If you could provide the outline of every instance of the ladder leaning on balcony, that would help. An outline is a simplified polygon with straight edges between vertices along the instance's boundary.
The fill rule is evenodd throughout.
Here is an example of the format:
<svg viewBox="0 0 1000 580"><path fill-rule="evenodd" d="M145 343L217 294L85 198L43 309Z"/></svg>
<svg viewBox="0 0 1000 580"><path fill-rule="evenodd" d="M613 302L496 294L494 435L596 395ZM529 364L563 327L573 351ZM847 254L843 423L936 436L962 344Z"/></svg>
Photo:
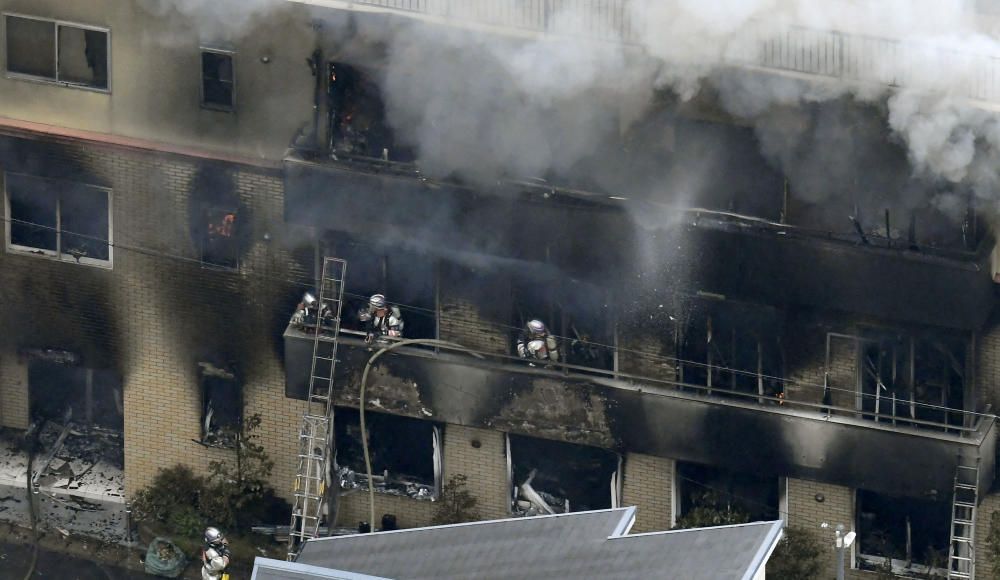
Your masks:
<svg viewBox="0 0 1000 580"><path fill-rule="evenodd" d="M325 257L318 295L318 306L306 410L301 426L298 465L294 486L294 502L289 533L288 561L294 560L305 541L317 536L323 512L324 495L335 482L330 481L330 464L334 454L333 386L336 364L346 270L346 260ZM324 326L324 314L328 312L330 324ZM332 528L335 522L328 522L328 527Z"/></svg>
<svg viewBox="0 0 1000 580"><path fill-rule="evenodd" d="M978 498L979 459L966 457L960 452L954 482L954 490L951 520L951 533L949 547L948 576L949 580L970 580L975 578L975 547L974 543Z"/></svg>

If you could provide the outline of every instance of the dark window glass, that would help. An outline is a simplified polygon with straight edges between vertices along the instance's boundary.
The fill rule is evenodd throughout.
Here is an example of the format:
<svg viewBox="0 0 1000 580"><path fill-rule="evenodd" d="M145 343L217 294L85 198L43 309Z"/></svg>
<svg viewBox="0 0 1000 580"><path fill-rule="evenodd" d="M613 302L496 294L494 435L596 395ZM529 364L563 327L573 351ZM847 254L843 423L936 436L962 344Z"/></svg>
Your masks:
<svg viewBox="0 0 1000 580"><path fill-rule="evenodd" d="M105 260L109 259L109 219L108 196L106 191L86 186L66 184L61 193L61 203L60 207L62 236L60 252L76 257L84 257Z"/></svg>
<svg viewBox="0 0 1000 580"><path fill-rule="evenodd" d="M9 72L54 79L56 78L55 31L55 24L49 21L37 20L6 15L6 36L7 68Z"/></svg>
<svg viewBox="0 0 1000 580"><path fill-rule="evenodd" d="M229 54L214 52L202 51L202 101L204 105L211 107L229 109L233 107L234 82L233 67L233 57Z"/></svg>
<svg viewBox="0 0 1000 580"><path fill-rule="evenodd" d="M6 184L9 198L11 223L10 232L10 244L51 251L57 251L57 193L48 181L24 176L8 175Z"/></svg>
<svg viewBox="0 0 1000 580"><path fill-rule="evenodd" d="M865 490L858 490L858 524L859 552L864 555L886 557L945 568L947 560L951 507L950 496L939 501L886 496Z"/></svg>
<svg viewBox="0 0 1000 580"><path fill-rule="evenodd" d="M66 25L59 25L58 79L62 81L97 88L106 89L108 85L108 40L106 32L78 28Z"/></svg>

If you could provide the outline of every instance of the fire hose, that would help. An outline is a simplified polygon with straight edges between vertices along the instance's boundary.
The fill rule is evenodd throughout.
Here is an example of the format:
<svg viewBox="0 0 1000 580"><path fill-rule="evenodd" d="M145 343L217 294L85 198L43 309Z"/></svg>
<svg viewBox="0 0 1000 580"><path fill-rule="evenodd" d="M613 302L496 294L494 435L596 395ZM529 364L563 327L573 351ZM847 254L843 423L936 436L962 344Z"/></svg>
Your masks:
<svg viewBox="0 0 1000 580"><path fill-rule="evenodd" d="M367 477L369 501L370 522L369 527L370 532L375 530L375 504L373 474L367 436L365 414L365 397L367 381L370 369L379 357L399 347L413 345L421 345L434 346L442 349L463 352L480 359L485 358L480 354L459 344L435 339L404 339L382 348L370 357L365 367L361 380L359 398L359 409L361 437Z"/></svg>

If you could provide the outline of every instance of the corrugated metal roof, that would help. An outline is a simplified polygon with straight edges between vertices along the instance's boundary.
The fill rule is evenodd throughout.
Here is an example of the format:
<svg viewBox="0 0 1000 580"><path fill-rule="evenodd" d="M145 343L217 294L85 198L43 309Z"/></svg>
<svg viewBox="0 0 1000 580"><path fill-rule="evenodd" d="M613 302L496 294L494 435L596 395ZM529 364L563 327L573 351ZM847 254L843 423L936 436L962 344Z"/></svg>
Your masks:
<svg viewBox="0 0 1000 580"><path fill-rule="evenodd" d="M647 577L668 577L674 580L695 579L750 579L766 561L780 537L781 521L632 535L625 535L634 520L635 507L608 510L501 520L311 540L304 545L297 562L314 566L339 569L397 579L571 578L575 580Z"/></svg>

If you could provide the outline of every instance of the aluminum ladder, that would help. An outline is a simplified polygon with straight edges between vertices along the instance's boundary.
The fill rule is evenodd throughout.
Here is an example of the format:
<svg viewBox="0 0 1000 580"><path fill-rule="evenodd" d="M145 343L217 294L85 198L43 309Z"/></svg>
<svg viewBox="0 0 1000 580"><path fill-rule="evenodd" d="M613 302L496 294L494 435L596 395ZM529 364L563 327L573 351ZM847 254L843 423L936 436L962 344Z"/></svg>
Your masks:
<svg viewBox="0 0 1000 580"><path fill-rule="evenodd" d="M288 543L288 561L294 560L305 541L318 536L324 507L324 498L329 486L337 484L332 481L329 468L334 451L333 387L336 365L346 269L346 260L328 257L324 259L318 295L319 311L317 315L307 401L300 432L300 447L298 455L298 466L293 489L294 501ZM333 319L325 325L322 313L327 310ZM332 528L334 523L328 521L328 527Z"/></svg>
<svg viewBox="0 0 1000 580"><path fill-rule="evenodd" d="M960 452L954 482L954 489L951 519L951 532L949 545L948 572L948 580L971 580L975 578L975 528L977 516L979 464L979 458L966 458Z"/></svg>

